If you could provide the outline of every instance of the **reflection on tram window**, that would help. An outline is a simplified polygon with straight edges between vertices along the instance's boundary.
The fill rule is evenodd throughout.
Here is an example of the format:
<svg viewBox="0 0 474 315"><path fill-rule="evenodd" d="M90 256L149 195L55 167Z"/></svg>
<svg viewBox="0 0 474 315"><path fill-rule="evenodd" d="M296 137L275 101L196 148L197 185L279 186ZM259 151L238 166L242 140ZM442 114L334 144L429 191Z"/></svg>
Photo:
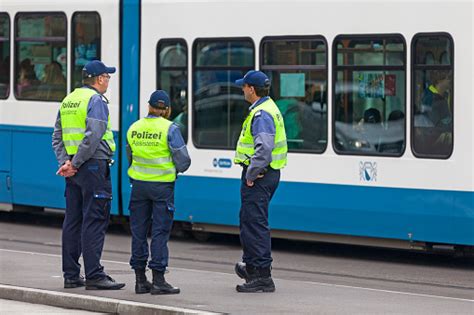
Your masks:
<svg viewBox="0 0 474 315"><path fill-rule="evenodd" d="M397 35L380 35L376 36L338 36L334 43L335 50L334 69L335 84L334 89L334 146L337 153L344 154L353 154L399 156L403 153L405 146L405 81L406 76L404 39Z"/></svg>
<svg viewBox="0 0 474 315"><path fill-rule="evenodd" d="M53 101L62 101L66 94L67 49L66 36L67 32L66 25L66 16L62 13L19 13L16 18L15 47L15 94L18 99Z"/></svg>
<svg viewBox="0 0 474 315"><path fill-rule="evenodd" d="M93 60L101 60L101 22L99 14L95 12L78 12L73 15L72 23L73 43L74 50L72 56L72 89L82 86L82 70L85 64Z"/></svg>
<svg viewBox="0 0 474 315"><path fill-rule="evenodd" d="M453 87L453 41L445 34L418 34L413 39L412 48L414 53L412 98L413 100L412 109L414 117L412 124L413 136L413 147L415 155L420 157L437 158L447 158L451 155L453 148L453 99L452 95Z"/></svg>
<svg viewBox="0 0 474 315"><path fill-rule="evenodd" d="M248 113L249 104L245 101L241 88L235 84L235 80L239 79L249 70L254 69L254 45L251 39L198 39L194 42L193 53L193 141L196 146L201 147L227 149L234 149L245 117Z"/></svg>
<svg viewBox="0 0 474 315"><path fill-rule="evenodd" d="M4 13L0 13L0 99L5 99L9 97L10 91L10 19L8 15Z"/></svg>
<svg viewBox="0 0 474 315"><path fill-rule="evenodd" d="M287 137L289 152L312 152L321 153L326 149L327 143L327 70L326 57L327 49L325 41L320 37L298 37L294 38L267 37L262 40L261 63L261 70L268 75L272 83L270 95L279 108L283 116Z"/></svg>
<svg viewBox="0 0 474 315"><path fill-rule="evenodd" d="M188 134L188 102L187 91L188 85L187 56L187 47L184 39L161 39L157 46L157 89L165 90L169 94L171 102L171 114L170 118L174 123L178 125L185 141L187 142Z"/></svg>

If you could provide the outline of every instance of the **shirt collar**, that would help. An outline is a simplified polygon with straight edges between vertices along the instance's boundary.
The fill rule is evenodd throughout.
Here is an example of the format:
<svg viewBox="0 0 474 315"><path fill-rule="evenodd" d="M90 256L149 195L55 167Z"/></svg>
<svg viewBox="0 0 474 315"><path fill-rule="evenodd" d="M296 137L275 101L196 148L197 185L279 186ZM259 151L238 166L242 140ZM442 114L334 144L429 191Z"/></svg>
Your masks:
<svg viewBox="0 0 474 315"><path fill-rule="evenodd" d="M101 95L103 94L99 93L99 91L93 87L89 85L85 85L82 87L91 89L95 91L99 94Z"/></svg>
<svg viewBox="0 0 474 315"><path fill-rule="evenodd" d="M156 116L152 114L148 114L145 118L160 118L160 116Z"/></svg>
<svg viewBox="0 0 474 315"><path fill-rule="evenodd" d="M263 97L254 102L249 108L250 111L267 100L269 99L269 96L264 96L266 97Z"/></svg>

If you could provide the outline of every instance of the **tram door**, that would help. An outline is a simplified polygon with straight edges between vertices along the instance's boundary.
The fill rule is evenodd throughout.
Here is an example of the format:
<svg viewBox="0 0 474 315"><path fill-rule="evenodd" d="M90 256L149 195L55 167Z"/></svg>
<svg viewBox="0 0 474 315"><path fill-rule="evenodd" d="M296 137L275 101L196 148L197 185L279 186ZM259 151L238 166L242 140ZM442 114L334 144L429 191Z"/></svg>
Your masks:
<svg viewBox="0 0 474 315"><path fill-rule="evenodd" d="M12 210L12 206L11 204L12 200L11 177L11 172L10 174L11 166L11 151L7 149L8 154L0 154L0 210L6 211ZM4 144L6 148L11 148L11 131L0 131L0 143Z"/></svg>

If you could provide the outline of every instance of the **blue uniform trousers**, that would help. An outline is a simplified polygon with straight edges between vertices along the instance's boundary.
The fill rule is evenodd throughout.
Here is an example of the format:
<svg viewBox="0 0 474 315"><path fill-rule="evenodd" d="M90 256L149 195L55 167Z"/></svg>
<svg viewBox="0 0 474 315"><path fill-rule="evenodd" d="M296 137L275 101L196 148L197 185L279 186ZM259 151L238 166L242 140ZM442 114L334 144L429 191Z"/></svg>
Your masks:
<svg viewBox="0 0 474 315"><path fill-rule="evenodd" d="M86 279L100 279L106 276L100 263L104 240L109 221L112 192L109 166L107 160L90 159L83 164L75 175L66 179L66 189L65 193L66 201L66 210L63 224L62 243L62 257L64 278L69 279L75 279L79 277L80 271L79 258L82 252L83 257Z"/></svg>
<svg viewBox="0 0 474 315"><path fill-rule="evenodd" d="M130 225L132 236L132 255L130 260L130 264L133 269L144 269L148 263L149 269L160 271L165 271L168 264L168 242L173 222L174 212L174 182L149 182L134 180L132 182L132 190L129 208L130 212ZM149 251L147 235L151 225L151 242L150 246L151 256L151 260L148 262L149 257Z"/></svg>
<svg viewBox="0 0 474 315"><path fill-rule="evenodd" d="M252 188L246 185L246 167L243 168L241 180L241 198L240 221L240 239L243 249L243 255L242 260L247 264L259 268L265 268L270 267L272 262L271 251L271 241L270 230L268 222L268 210L269 204L278 186L280 178L280 170L269 169L263 178L256 179Z"/></svg>

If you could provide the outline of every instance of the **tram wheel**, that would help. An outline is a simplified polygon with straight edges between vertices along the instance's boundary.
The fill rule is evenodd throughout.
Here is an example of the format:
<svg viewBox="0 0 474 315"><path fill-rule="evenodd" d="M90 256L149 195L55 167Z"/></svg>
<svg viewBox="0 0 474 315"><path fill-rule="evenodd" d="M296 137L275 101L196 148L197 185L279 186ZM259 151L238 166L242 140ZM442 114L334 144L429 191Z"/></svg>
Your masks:
<svg viewBox="0 0 474 315"><path fill-rule="evenodd" d="M202 242L206 242L210 239L211 235L212 234L208 232L198 231L192 231L192 234L194 238L198 241Z"/></svg>

